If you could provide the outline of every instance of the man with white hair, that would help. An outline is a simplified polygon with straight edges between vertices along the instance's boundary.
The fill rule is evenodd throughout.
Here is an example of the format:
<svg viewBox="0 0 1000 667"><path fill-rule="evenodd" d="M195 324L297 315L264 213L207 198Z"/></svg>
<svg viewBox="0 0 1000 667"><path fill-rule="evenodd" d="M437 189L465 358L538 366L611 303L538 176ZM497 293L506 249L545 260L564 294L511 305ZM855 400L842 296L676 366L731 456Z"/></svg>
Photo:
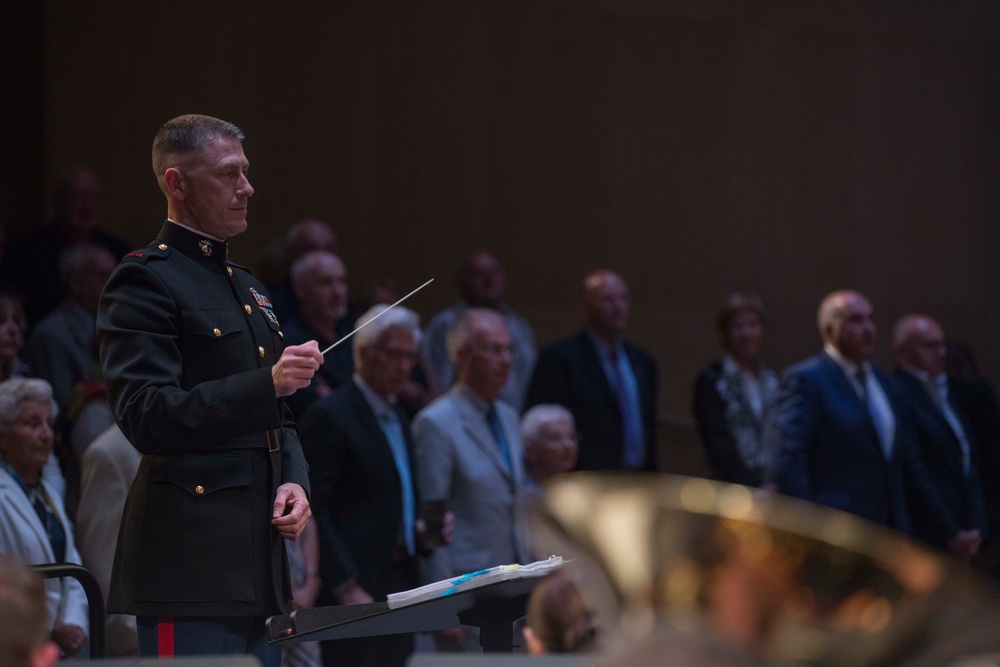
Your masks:
<svg viewBox="0 0 1000 667"><path fill-rule="evenodd" d="M490 309L472 308L463 312L447 335L447 349L456 369L458 381L449 391L430 404L415 417L413 428L418 472L417 485L428 515L438 512L441 505L454 512L454 534L450 546L434 550L422 574L426 583L499 565L530 561L530 553L518 509L525 486L525 481L518 415L512 407L498 398L510 375L512 356L511 337L501 315ZM449 648L458 648L461 642L459 633L438 633L439 645L448 644Z"/></svg>
<svg viewBox="0 0 1000 667"><path fill-rule="evenodd" d="M921 516L926 509L919 495L911 499L915 534L941 548L961 556L971 556L978 552L987 524L986 510L979 475L978 455L972 432L960 410L949 394L946 367L945 335L940 324L926 315L912 314L900 318L893 330L893 350L898 364L894 376L911 410L921 457L928 470L934 470L932 481L938 495L952 518L949 525L962 527L956 532L937 532L940 522L928 520Z"/></svg>
<svg viewBox="0 0 1000 667"><path fill-rule="evenodd" d="M930 509L925 516L955 536L959 526L945 526L949 517L939 501L916 449L911 418L895 381L870 362L876 352L877 332L872 304L863 294L846 289L828 293L819 306L817 320L824 346L823 352L785 370L775 407L765 429L765 445L770 457L770 479L781 493L840 509L905 532L913 529L906 488L917 489Z"/></svg>
<svg viewBox="0 0 1000 667"><path fill-rule="evenodd" d="M395 307L360 329L353 339L354 378L308 408L300 421L301 438L310 468L312 506L320 537L320 570L306 575L322 577L318 604L358 604L385 600L388 593L414 588L418 582L417 554L422 553L423 523L415 483L415 471L408 416L395 399L409 377L417 357L421 333L417 314L403 307ZM413 649L413 635L408 634L323 642L324 665L403 665ZM385 304L378 304L361 316L365 322L387 310Z"/></svg>

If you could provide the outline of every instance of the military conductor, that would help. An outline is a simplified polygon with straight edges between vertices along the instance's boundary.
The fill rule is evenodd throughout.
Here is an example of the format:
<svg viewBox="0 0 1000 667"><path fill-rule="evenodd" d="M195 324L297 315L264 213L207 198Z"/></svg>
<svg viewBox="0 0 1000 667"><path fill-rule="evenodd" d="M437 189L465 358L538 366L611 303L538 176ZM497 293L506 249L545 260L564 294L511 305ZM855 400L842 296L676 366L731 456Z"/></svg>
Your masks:
<svg viewBox="0 0 1000 667"><path fill-rule="evenodd" d="M101 358L115 420L144 457L126 502L116 553L108 603L109 611L137 615L141 656L253 653L267 666L279 664L280 652L266 643L265 616L289 610L290 592L282 538L296 539L310 518L307 465L283 398L306 386L323 360L315 341L286 348L266 290L247 270L228 261L228 239L246 230L247 203L254 191L247 178L249 164L242 147L243 133L231 123L207 116L187 115L170 120L157 132L152 151L153 169L167 201L167 219L153 243L126 256L110 278L103 295L98 320Z"/></svg>

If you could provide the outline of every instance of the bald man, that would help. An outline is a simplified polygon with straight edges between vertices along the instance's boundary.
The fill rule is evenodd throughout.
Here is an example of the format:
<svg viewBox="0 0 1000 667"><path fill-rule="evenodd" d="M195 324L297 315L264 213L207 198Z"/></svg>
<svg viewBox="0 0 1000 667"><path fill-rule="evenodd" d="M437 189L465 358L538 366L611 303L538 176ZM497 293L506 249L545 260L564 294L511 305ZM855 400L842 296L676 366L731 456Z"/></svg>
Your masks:
<svg viewBox="0 0 1000 667"><path fill-rule="evenodd" d="M934 531L939 524L923 516L928 510L919 494L911 499L915 535L960 556L972 556L977 552L987 525L986 510L980 480L977 454L973 434L960 410L949 395L944 332L939 323L926 315L912 314L900 318L893 330L893 351L897 361L896 379L912 413L921 457L928 470L933 470L932 481L940 498L951 518L951 525L962 527L955 533Z"/></svg>
<svg viewBox="0 0 1000 667"><path fill-rule="evenodd" d="M939 524L933 529L955 535L960 529L949 520L918 457L910 415L896 382L870 362L876 351L877 331L872 304L862 293L842 289L828 294L819 305L817 320L824 347L821 353L785 370L775 408L765 428L765 446L770 458L769 478L782 493L839 509L908 533L913 529L907 498L907 487L922 493L929 508L924 517Z"/></svg>
<svg viewBox="0 0 1000 667"><path fill-rule="evenodd" d="M528 391L526 407L546 403L563 405L572 412L579 432L579 453L576 470L656 470L655 431L655 411L657 392L657 367L651 355L623 339L630 313L629 289L623 278L611 270L597 270L585 277L580 304L585 327L575 335L541 350Z"/></svg>
<svg viewBox="0 0 1000 667"><path fill-rule="evenodd" d="M347 271L345 264L338 256L326 250L311 250L295 260L291 268L291 283L298 311L284 322L284 338L287 344L295 345L311 340L317 340L322 351L353 330L355 318L349 309ZM329 395L338 387L350 379L355 369L350 345L345 344L333 349L325 355L323 363L309 386L288 399L288 404L297 418L316 400Z"/></svg>

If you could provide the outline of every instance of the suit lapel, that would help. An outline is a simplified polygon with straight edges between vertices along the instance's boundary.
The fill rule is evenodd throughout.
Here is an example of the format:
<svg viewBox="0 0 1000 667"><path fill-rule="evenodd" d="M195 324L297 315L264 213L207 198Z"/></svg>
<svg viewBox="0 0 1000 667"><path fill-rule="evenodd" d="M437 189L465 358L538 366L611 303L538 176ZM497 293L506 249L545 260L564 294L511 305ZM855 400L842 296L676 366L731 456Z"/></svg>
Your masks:
<svg viewBox="0 0 1000 667"><path fill-rule="evenodd" d="M600 387L605 401L611 409L620 414L620 410L615 392L608 379L596 349L585 329L577 336L578 357L581 361L580 370L586 376L585 381L587 385Z"/></svg>
<svg viewBox="0 0 1000 667"><path fill-rule="evenodd" d="M370 444L364 448L364 454L377 462L379 468L392 471L398 482L398 473L388 440L379 422L367 401L352 379L350 385L354 413L359 416L359 423L367 435L365 441Z"/></svg>
<svg viewBox="0 0 1000 667"><path fill-rule="evenodd" d="M868 428L869 436L868 441L870 445L876 448L882 458L888 462L895 456L898 449L896 440L898 439L899 429L897 424L892 451L890 458L886 459L875 424L868 407L858 394L856 389L844 370L834 359L824 352L823 358L836 391L847 397L847 404L851 405L862 414ZM876 376L881 385L889 403L891 409L896 412L893 402L888 389L881 377ZM873 372L877 372L873 366Z"/></svg>
<svg viewBox="0 0 1000 667"><path fill-rule="evenodd" d="M54 559L49 538L43 528L36 512L29 502L24 492L13 478L5 472L0 472L0 497L5 507L11 507L20 520L20 523L30 529L44 549L50 562ZM51 497L52 493L51 489L45 485L45 490ZM57 519L65 524L64 519L57 514Z"/></svg>
<svg viewBox="0 0 1000 667"><path fill-rule="evenodd" d="M464 395L461 404L462 426L468 436L500 472L510 481L511 474L506 465L502 460L486 419Z"/></svg>

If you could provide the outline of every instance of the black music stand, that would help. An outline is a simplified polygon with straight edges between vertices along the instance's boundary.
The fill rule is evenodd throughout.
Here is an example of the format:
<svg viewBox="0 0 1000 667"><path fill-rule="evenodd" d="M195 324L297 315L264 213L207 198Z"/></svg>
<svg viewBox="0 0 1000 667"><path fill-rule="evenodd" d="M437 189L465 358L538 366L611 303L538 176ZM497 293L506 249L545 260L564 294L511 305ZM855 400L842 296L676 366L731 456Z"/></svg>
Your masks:
<svg viewBox="0 0 1000 667"><path fill-rule="evenodd" d="M357 605L335 606L297 610L288 616L273 616L266 620L270 643L275 644L303 641L327 640L432 631L467 625L480 628L480 644L484 652L511 652L513 644L513 622L525 615L528 596L540 580L537 576L499 582L395 609L389 609L386 602Z"/></svg>

